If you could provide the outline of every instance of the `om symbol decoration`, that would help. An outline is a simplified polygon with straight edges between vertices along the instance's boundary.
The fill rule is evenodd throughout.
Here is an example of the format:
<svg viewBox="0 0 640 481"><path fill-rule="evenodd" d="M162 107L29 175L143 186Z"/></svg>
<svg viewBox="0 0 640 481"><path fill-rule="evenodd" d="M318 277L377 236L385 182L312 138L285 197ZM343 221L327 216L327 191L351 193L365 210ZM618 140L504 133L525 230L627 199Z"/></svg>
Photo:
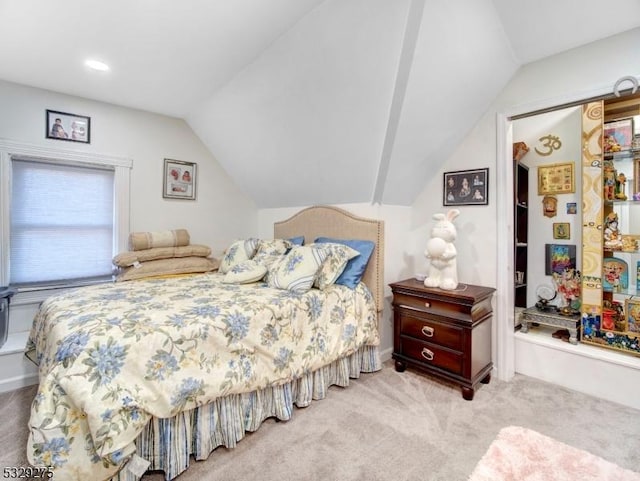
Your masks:
<svg viewBox="0 0 640 481"><path fill-rule="evenodd" d="M539 138L539 142L543 142L542 146L549 150L544 151L540 151L536 146L535 150L539 155L543 156L547 156L551 154L555 150L559 150L562 144L558 136L555 136L550 134Z"/></svg>

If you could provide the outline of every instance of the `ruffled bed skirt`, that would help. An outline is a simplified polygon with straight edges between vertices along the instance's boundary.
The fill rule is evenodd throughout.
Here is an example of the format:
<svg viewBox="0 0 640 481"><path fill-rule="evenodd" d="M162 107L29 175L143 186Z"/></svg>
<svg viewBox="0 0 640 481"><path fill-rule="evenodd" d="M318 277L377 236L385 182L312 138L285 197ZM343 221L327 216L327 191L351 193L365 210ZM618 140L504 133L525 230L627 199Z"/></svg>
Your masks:
<svg viewBox="0 0 640 481"><path fill-rule="evenodd" d="M314 400L323 399L331 385L348 387L350 378L358 378L361 372L373 372L381 369L378 346L363 346L360 350L289 383L244 394L233 395L218 399L212 403L181 413L172 418L153 418L135 440L137 456L150 462L148 470L164 470L166 481L173 479L188 468L191 454L198 460L204 460L219 446L233 449L246 433L256 431L266 418L275 417L280 420L289 420L292 416L293 406L306 407ZM126 466L109 481L137 481L141 478L135 474Z"/></svg>

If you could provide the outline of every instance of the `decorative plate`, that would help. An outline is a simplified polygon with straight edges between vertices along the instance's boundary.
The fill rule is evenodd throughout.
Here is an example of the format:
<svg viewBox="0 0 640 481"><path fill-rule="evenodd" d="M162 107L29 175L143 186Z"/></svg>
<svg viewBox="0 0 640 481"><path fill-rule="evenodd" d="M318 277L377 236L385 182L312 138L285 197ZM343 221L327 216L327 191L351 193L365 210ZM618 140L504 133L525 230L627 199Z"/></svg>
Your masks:
<svg viewBox="0 0 640 481"><path fill-rule="evenodd" d="M557 292L554 287L548 284L540 284L536 289L536 294L539 299L543 302L548 302L552 300L557 296Z"/></svg>
<svg viewBox="0 0 640 481"><path fill-rule="evenodd" d="M545 311L556 310L556 306L549 304L549 302L556 298L557 294L556 289L552 285L546 284L542 284L536 287L536 294L539 300L535 305L538 310Z"/></svg>

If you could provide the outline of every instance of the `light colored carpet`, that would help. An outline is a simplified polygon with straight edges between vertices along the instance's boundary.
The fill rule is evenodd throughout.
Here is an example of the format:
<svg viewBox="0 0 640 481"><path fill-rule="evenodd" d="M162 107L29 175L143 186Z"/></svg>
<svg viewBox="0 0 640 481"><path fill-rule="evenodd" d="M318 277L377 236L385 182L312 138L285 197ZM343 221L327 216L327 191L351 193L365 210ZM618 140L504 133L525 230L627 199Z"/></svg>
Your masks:
<svg viewBox="0 0 640 481"><path fill-rule="evenodd" d="M468 481L640 481L640 474L620 467L588 452L565 444L532 430L516 426L510 426L502 429L474 470Z"/></svg>
<svg viewBox="0 0 640 481"><path fill-rule="evenodd" d="M466 481L501 429L513 425L526 427L580 449L588 451L627 469L637 469L640 450L640 412L632 409L519 375L509 382L492 379L489 385L480 385L473 401L463 401L459 389L410 370L396 373L389 361L381 372L363 375L347 388L332 387L325 400L314 402L307 408L295 410L291 421L277 423L269 419L255 433L249 434L233 449L217 448L206 461L192 461L191 466L177 481L323 480L328 481ZM0 395L0 466L20 466L26 463L27 424L31 402L36 392L35 386ZM145 474L143 481L162 481L163 475Z"/></svg>

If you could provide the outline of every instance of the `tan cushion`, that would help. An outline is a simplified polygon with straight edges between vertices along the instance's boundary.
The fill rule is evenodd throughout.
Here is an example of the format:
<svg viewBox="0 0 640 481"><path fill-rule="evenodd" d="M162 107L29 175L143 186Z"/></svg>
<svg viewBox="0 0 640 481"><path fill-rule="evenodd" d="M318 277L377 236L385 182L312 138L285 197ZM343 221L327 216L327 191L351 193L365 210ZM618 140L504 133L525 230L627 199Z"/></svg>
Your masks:
<svg viewBox="0 0 640 481"><path fill-rule="evenodd" d="M211 254L211 250L208 246L193 244L193 245L173 247L160 247L135 251L128 251L117 254L113 259L113 264L120 267L127 267L132 265L136 262L145 262L153 260L162 259L193 256L198 257L207 257Z"/></svg>
<svg viewBox="0 0 640 481"><path fill-rule="evenodd" d="M187 246L190 242L190 237L188 231L185 229L172 230L151 232L134 232L129 234L129 246L130 250L134 251L159 247L166 247Z"/></svg>
<svg viewBox="0 0 640 481"><path fill-rule="evenodd" d="M201 257L184 257L180 258L175 258L154 260L138 264L140 267L127 267L122 269L121 273L117 276L116 281L127 281L142 278L172 274L179 274L203 272L207 272L215 270L219 264L218 260Z"/></svg>

